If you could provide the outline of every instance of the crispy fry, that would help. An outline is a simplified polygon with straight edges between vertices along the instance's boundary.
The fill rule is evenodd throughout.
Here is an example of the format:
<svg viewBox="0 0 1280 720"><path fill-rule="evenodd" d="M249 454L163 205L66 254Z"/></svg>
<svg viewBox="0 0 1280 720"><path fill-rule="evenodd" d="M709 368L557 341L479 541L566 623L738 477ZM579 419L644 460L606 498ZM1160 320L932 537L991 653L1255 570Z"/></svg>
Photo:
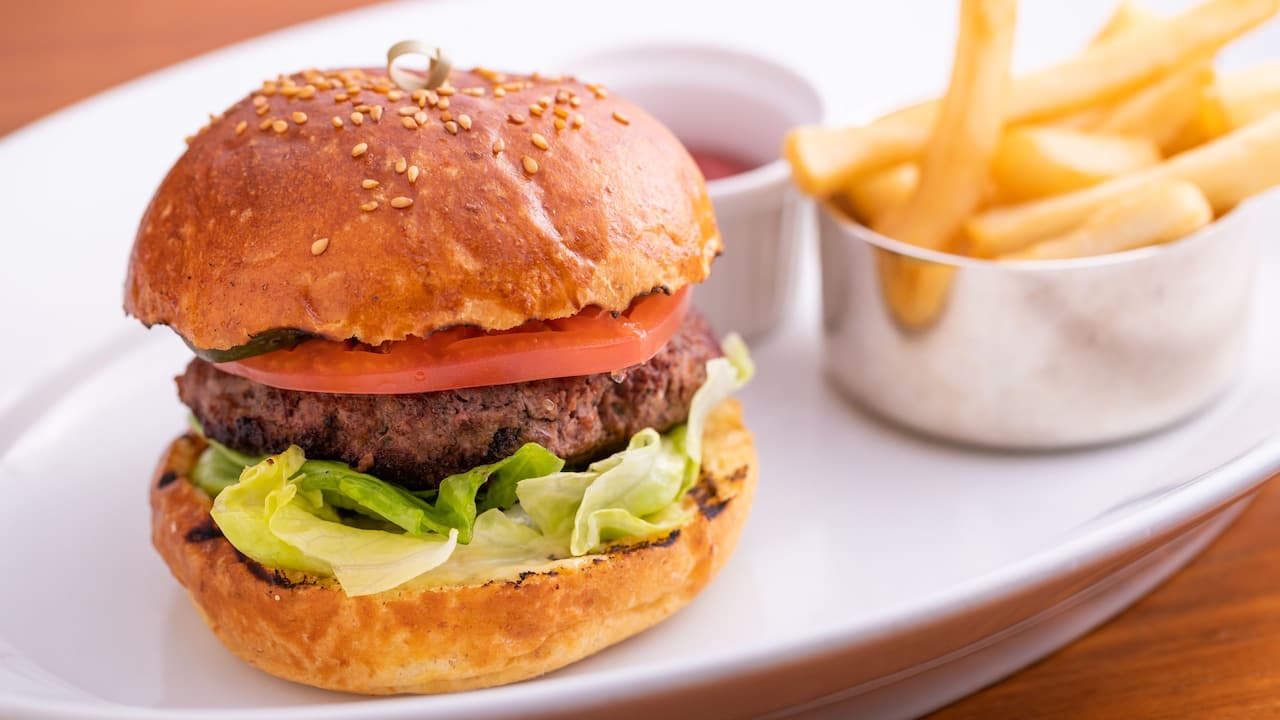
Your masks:
<svg viewBox="0 0 1280 720"><path fill-rule="evenodd" d="M1059 64L1013 80L1005 115L1008 123L1023 123L1049 119L1114 99L1186 64L1191 58L1209 55L1231 40L1280 12L1280 0L1211 0L1158 22L1151 27L1126 33ZM822 131L801 127L787 137L785 152L801 190L817 196L830 196L856 177L919 157L928 139L928 115L939 111L937 102L920 105L909 123L900 118L886 118L861 127Z"/></svg>
<svg viewBox="0 0 1280 720"><path fill-rule="evenodd" d="M1079 227L1061 236L1040 242L1028 248L1000 257L1008 260L1057 259L1106 254L1172 241L1196 231L1213 220L1213 211L1203 193L1193 184L1183 180L1163 180L1136 192L1125 194L1100 207Z"/></svg>
<svg viewBox="0 0 1280 720"><path fill-rule="evenodd" d="M1091 46L1099 45L1131 32L1148 28L1160 22L1161 18L1158 14L1135 0L1123 0L1116 7L1106 24L1100 29L1091 42Z"/></svg>
<svg viewBox="0 0 1280 720"><path fill-rule="evenodd" d="M821 197L830 195L859 177L915 158L928 140L931 125L927 122L905 121L878 121L867 126L838 129L818 126L803 126L790 131L785 140L784 155L790 163L795 184L806 194Z"/></svg>
<svg viewBox="0 0 1280 720"><path fill-rule="evenodd" d="M1016 0L961 0L960 28L951 80L920 171L919 187L906 203L891 211L876 227L887 236L922 247L948 250L966 217L974 211L981 199L991 158L1002 129L1016 14ZM899 323L908 328L919 328L934 322L945 304L953 269L882 251L877 257L885 301Z"/></svg>
<svg viewBox="0 0 1280 720"><path fill-rule="evenodd" d="M1018 78L1015 82L1009 112L1010 119L1025 121L1048 117L1117 97L1184 65L1192 58L1210 55L1231 40L1259 25L1280 11L1280 0L1210 0L1147 27L1127 33L1094 47L1056 66Z"/></svg>
<svg viewBox="0 0 1280 720"><path fill-rule="evenodd" d="M1026 127L1011 130L1003 137L992 160L992 171L1000 199L1017 202L1074 191L1132 171L1157 164L1162 157L1154 143L1144 138L1088 134L1067 129L1044 127Z"/></svg>
<svg viewBox="0 0 1280 720"><path fill-rule="evenodd" d="M1214 78L1211 60L1194 60L1188 67L1179 70L1143 88L1105 111L1099 121L1087 129L1100 133L1150 138L1165 153L1174 148L1188 124L1194 122L1201 108L1204 93Z"/></svg>
<svg viewBox="0 0 1280 720"><path fill-rule="evenodd" d="M1206 131L1213 137L1237 129L1280 109L1280 61L1272 61L1241 71L1225 74L1217 80L1207 93L1201 110Z"/></svg>
<svg viewBox="0 0 1280 720"><path fill-rule="evenodd" d="M843 197L847 205L859 220L870 226L880 225L884 218L908 202L917 189L919 182L919 166L913 163L904 163L873 174L863 179L854 181L844 193Z"/></svg>
<svg viewBox="0 0 1280 720"><path fill-rule="evenodd" d="M1144 185L1164 180L1177 179L1192 182L1200 188L1216 213L1221 214L1245 199L1280 183L1280 111L1204 145L1173 157L1158 165L1072 193L1010 207L989 210L974 217L965 225L971 249L976 256L993 257L1017 251L1037 242L1068 231L1102 206Z"/></svg>
<svg viewBox="0 0 1280 720"><path fill-rule="evenodd" d="M960 30L950 85L922 165L918 190L902 208L889 215L876 229L888 236L918 246L939 249L946 246L980 202L984 181L1001 132L1016 14L1016 0L962 0Z"/></svg>

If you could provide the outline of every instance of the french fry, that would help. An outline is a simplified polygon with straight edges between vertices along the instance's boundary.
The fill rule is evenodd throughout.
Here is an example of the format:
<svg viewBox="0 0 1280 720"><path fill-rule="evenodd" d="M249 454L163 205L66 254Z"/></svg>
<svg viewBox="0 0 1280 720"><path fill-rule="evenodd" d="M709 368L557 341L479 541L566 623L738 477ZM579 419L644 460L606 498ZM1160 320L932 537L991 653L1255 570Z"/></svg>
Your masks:
<svg viewBox="0 0 1280 720"><path fill-rule="evenodd" d="M892 210L876 227L884 235L921 247L947 250L966 218L977 208L982 196L991 158L1001 134L1016 16L1016 0L961 0L960 25L951 80L921 167L918 187L905 204ZM886 303L900 324L909 328L923 327L938 317L947 298L952 268L881 251L877 260Z"/></svg>
<svg viewBox="0 0 1280 720"><path fill-rule="evenodd" d="M1133 0L1123 0L1116 7L1108 21L1099 31L1091 41L1090 46L1101 45L1111 40L1131 32L1148 28L1160 22L1160 16L1142 4Z"/></svg>
<svg viewBox="0 0 1280 720"><path fill-rule="evenodd" d="M1223 75L1214 84L1206 95L1201 111L1204 125L1207 132L1214 136L1231 131L1253 122L1270 113L1280 109L1280 61L1272 61L1245 70Z"/></svg>
<svg viewBox="0 0 1280 720"><path fill-rule="evenodd" d="M1003 208L997 208L978 214L965 225L972 253L981 257L994 257L1017 251L1042 240L1069 231L1102 206L1145 185L1165 180L1185 180L1199 186L1216 214L1221 214L1245 199L1280 183L1280 111L1208 143L1171 158L1160 164L1068 194Z"/></svg>
<svg viewBox="0 0 1280 720"><path fill-rule="evenodd" d="M1070 192L1090 186L1114 177L1157 164L1161 158L1159 151L1153 142L1144 138L1088 134L1077 131L1050 127L1023 127L1008 131L1002 139L992 160L991 169L1001 200L1017 202Z"/></svg>
<svg viewBox="0 0 1280 720"><path fill-rule="evenodd" d="M921 167L919 187L905 205L885 218L875 229L888 236L921 247L940 249L950 242L965 220L978 206L991 159L1001 133L1016 15L1016 0L962 0L959 35L950 85Z"/></svg>
<svg viewBox="0 0 1280 720"><path fill-rule="evenodd" d="M915 192L919 183L919 166L914 163L903 163L875 173L863 179L854 181L843 194L845 202L859 220L870 226L877 226L889 215L907 203Z"/></svg>
<svg viewBox="0 0 1280 720"><path fill-rule="evenodd" d="M1189 123L1195 122L1202 105L1205 92L1214 78L1212 63L1207 59L1192 62L1188 67L1179 70L1141 89L1106 111L1097 123L1088 129L1099 133L1150 138L1164 153L1172 150Z"/></svg>
<svg viewBox="0 0 1280 720"><path fill-rule="evenodd" d="M1005 113L1008 124L1046 120L1116 98L1182 66L1196 56L1208 56L1234 38L1259 25L1280 11L1280 0L1210 0L1142 29L1121 35L1057 65L1014 79ZM929 139L927 115L938 112L937 101L920 105L911 123L899 118L885 118L865 126L833 130L805 127L792 131L784 144L784 154L791 163L797 185L808 194L827 197L843 188L850 180L899 163L912 161L920 155Z"/></svg>
<svg viewBox="0 0 1280 720"><path fill-rule="evenodd" d="M803 192L816 197L829 196L857 178L916 158L929 139L930 122L886 121L859 127L841 128L828 128L820 126L803 126L790 131L785 139L784 154L791 164L793 181Z"/></svg>
<svg viewBox="0 0 1280 720"><path fill-rule="evenodd" d="M1017 252L1000 256L1007 260L1048 260L1108 254L1171 241L1193 233L1213 221L1213 211L1203 193L1193 184L1183 180L1166 180L1155 183L1140 191L1123 195L1100 207L1079 227L1061 236L1043 241Z"/></svg>

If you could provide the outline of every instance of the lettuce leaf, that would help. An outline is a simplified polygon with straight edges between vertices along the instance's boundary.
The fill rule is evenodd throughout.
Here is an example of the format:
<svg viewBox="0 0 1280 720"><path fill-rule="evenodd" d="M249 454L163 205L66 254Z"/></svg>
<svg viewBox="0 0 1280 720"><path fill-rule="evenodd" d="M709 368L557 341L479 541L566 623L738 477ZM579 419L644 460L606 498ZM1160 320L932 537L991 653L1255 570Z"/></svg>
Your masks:
<svg viewBox="0 0 1280 720"><path fill-rule="evenodd" d="M238 482L245 468L261 462L264 458L250 456L233 450L215 441L205 438L209 446L200 456L190 474L190 481L212 497L216 497L222 491ZM203 436L202 430L193 418L192 425Z"/></svg>
<svg viewBox="0 0 1280 720"><path fill-rule="evenodd" d="M348 596L372 594L392 589L439 566L449 559L457 544L459 530L451 529L446 536L436 535L424 538L378 530L359 529L337 522L323 519L298 501L280 506L269 518L269 530L275 537L330 565L333 573Z"/></svg>
<svg viewBox="0 0 1280 720"><path fill-rule="evenodd" d="M323 559L311 555L273 533L268 522L279 508L290 503L297 496L298 488L288 480L302 467L305 459L301 449L294 446L283 453L246 468L237 483L223 490L214 500L211 515L228 541L243 553L268 567L297 570L327 576L332 574L332 566Z"/></svg>
<svg viewBox="0 0 1280 720"><path fill-rule="evenodd" d="M701 466L702 437L709 412L754 376L754 366L740 337L731 334L723 343L725 356L707 362L707 379L694 395L687 423L661 436L650 428L635 434L625 450L591 465L585 472L555 474L524 480L516 487L520 505L544 533L555 536L569 534L571 554L578 556L599 550L609 542L625 538L644 539L664 534L682 525L689 515L680 500L697 482Z"/></svg>
<svg viewBox="0 0 1280 720"><path fill-rule="evenodd" d="M742 340L732 335L724 341L725 357L707 362L707 379L694 395L687 423L663 435L650 428L634 434L626 448L577 472L563 472L564 461L537 444L527 444L506 459L445 478L437 492L414 493L338 462L307 460L298 447L265 459L251 458L212 441L193 472L192 480L215 496L213 517L230 542L245 554L268 566L336 577L350 596L389 590L419 576L464 577L477 568L510 569L526 562L589 554L620 540L638 541L668 533L685 522L693 508L684 495L699 479L703 434L709 412L748 381L755 371Z"/></svg>
<svg viewBox="0 0 1280 720"><path fill-rule="evenodd" d="M330 504L388 522L415 536L424 537L433 533L447 536L452 529L458 532L458 542L465 544L471 542L477 511L477 492L487 483L492 482L484 504L490 507L510 507L514 502L503 503L507 493L514 493L514 486L522 480L559 471L565 462L538 444L528 443L505 459L447 477L442 481L433 503L398 486L353 470L344 463L328 461L306 461L298 485L305 490L320 490Z"/></svg>

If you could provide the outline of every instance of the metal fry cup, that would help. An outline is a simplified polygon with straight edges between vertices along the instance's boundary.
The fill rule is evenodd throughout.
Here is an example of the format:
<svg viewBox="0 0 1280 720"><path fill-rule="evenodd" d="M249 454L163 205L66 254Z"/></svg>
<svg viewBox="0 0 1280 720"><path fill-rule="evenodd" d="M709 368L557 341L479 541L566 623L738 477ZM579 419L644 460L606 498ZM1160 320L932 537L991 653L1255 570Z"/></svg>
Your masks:
<svg viewBox="0 0 1280 720"><path fill-rule="evenodd" d="M1047 261L988 261L925 250L879 235L828 205L822 208L819 231L822 266L825 367L834 384L866 410L908 428L948 441L1005 449L1055 449L1111 442L1155 431L1187 417L1206 406L1227 387L1241 363L1247 339L1259 243L1280 216L1280 192L1273 191L1245 203L1201 231L1170 244L1103 256Z"/></svg>

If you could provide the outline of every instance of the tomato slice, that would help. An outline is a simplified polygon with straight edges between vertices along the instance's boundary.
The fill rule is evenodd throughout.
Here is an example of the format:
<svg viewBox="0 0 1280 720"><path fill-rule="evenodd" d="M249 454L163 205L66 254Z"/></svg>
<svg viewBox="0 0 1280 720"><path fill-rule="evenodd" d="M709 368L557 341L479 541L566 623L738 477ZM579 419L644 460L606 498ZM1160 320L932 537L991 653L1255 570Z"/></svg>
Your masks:
<svg viewBox="0 0 1280 720"><path fill-rule="evenodd" d="M617 317L593 306L571 317L546 321L531 321L508 331L490 332L461 327L437 332L426 338L411 338L374 349L347 342L310 340L293 347L216 365L222 370L269 386L291 390L347 394L408 394L612 372L650 360L680 327L689 307L688 287L670 295L656 293L639 299Z"/></svg>

